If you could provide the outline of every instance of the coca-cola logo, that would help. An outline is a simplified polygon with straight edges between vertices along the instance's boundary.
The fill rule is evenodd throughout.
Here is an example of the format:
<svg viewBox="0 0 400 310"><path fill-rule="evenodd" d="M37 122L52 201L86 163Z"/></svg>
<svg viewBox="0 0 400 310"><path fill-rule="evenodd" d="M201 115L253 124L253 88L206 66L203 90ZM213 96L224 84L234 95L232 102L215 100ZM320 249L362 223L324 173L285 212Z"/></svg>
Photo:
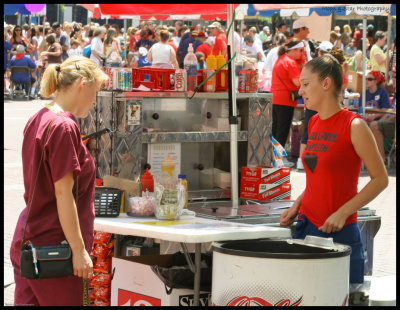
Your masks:
<svg viewBox="0 0 400 310"><path fill-rule="evenodd" d="M241 296L235 298L228 303L227 306L298 306L302 303L303 299L303 297L301 297L296 301L292 303L290 299L283 299L274 304L271 303L260 297L255 297Z"/></svg>
<svg viewBox="0 0 400 310"><path fill-rule="evenodd" d="M161 306L161 299L159 299L152 297L129 291L121 289L118 289L118 306Z"/></svg>

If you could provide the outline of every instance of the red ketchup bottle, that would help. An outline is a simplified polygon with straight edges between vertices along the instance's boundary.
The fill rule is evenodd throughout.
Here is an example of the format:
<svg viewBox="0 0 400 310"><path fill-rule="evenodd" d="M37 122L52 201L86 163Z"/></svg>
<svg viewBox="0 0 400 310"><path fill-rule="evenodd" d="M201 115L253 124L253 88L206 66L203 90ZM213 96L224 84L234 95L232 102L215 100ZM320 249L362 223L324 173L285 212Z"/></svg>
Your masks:
<svg viewBox="0 0 400 310"><path fill-rule="evenodd" d="M146 168L146 172L141 176L142 190L144 192L146 192L147 189L150 192L154 192L154 180L152 175L148 170L148 168Z"/></svg>

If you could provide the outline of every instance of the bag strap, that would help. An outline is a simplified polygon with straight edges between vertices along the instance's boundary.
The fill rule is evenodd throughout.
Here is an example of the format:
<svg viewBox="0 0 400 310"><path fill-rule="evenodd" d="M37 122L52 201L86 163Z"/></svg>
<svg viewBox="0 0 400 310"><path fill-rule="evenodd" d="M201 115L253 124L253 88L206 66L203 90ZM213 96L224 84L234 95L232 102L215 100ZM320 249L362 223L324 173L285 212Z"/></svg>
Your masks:
<svg viewBox="0 0 400 310"><path fill-rule="evenodd" d="M287 90L291 93L291 92L284 82L283 82L278 73L277 74L277 75L282 84L284 85Z"/></svg>
<svg viewBox="0 0 400 310"><path fill-rule="evenodd" d="M27 218L23 233L23 235L21 241L21 246L23 246L23 242L25 237L25 233L28 221L32 203L33 201L34 195L36 191L36 187L40 169L42 164L43 156L44 158L45 144L46 144L50 129L52 124L58 116L56 116L49 124L47 128L46 134L43 146L43 148L41 156L39 163L39 166L36 175L33 190L31 200L29 204Z"/></svg>
<svg viewBox="0 0 400 310"><path fill-rule="evenodd" d="M43 159L44 155L45 147L48 137L52 123L54 122L59 115L57 115L49 124L47 128L46 134L43 146L43 148L38 168L35 179L34 186L31 199L29 204L27 218L23 233L23 235L21 239L21 248L23 245L27 224L28 223L29 215L31 210L31 206L33 202L34 195L36 191L36 187L39 174ZM78 178L77 176L76 183L76 196L75 198L76 202L76 206L78 203Z"/></svg>

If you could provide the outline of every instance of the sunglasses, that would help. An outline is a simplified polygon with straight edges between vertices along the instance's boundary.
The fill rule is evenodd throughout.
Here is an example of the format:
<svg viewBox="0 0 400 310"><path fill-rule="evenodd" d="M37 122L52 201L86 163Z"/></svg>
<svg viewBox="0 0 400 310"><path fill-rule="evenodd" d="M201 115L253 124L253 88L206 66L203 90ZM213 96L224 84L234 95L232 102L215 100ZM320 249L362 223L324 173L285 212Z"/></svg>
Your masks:
<svg viewBox="0 0 400 310"><path fill-rule="evenodd" d="M15 31L21 31L21 29L15 29Z"/></svg>
<svg viewBox="0 0 400 310"><path fill-rule="evenodd" d="M374 78L366 78L367 81L373 81L377 79Z"/></svg>

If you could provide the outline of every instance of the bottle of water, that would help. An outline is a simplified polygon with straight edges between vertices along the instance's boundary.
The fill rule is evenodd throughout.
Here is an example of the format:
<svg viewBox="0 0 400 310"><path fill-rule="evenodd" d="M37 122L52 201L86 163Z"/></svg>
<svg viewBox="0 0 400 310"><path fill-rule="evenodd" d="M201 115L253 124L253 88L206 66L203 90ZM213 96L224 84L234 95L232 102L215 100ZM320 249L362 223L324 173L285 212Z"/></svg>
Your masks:
<svg viewBox="0 0 400 310"><path fill-rule="evenodd" d="M187 54L184 59L184 69L186 70L187 74L187 91L194 91L197 86L197 68L198 64L196 54L195 56L193 48L192 43L189 43L188 53Z"/></svg>

